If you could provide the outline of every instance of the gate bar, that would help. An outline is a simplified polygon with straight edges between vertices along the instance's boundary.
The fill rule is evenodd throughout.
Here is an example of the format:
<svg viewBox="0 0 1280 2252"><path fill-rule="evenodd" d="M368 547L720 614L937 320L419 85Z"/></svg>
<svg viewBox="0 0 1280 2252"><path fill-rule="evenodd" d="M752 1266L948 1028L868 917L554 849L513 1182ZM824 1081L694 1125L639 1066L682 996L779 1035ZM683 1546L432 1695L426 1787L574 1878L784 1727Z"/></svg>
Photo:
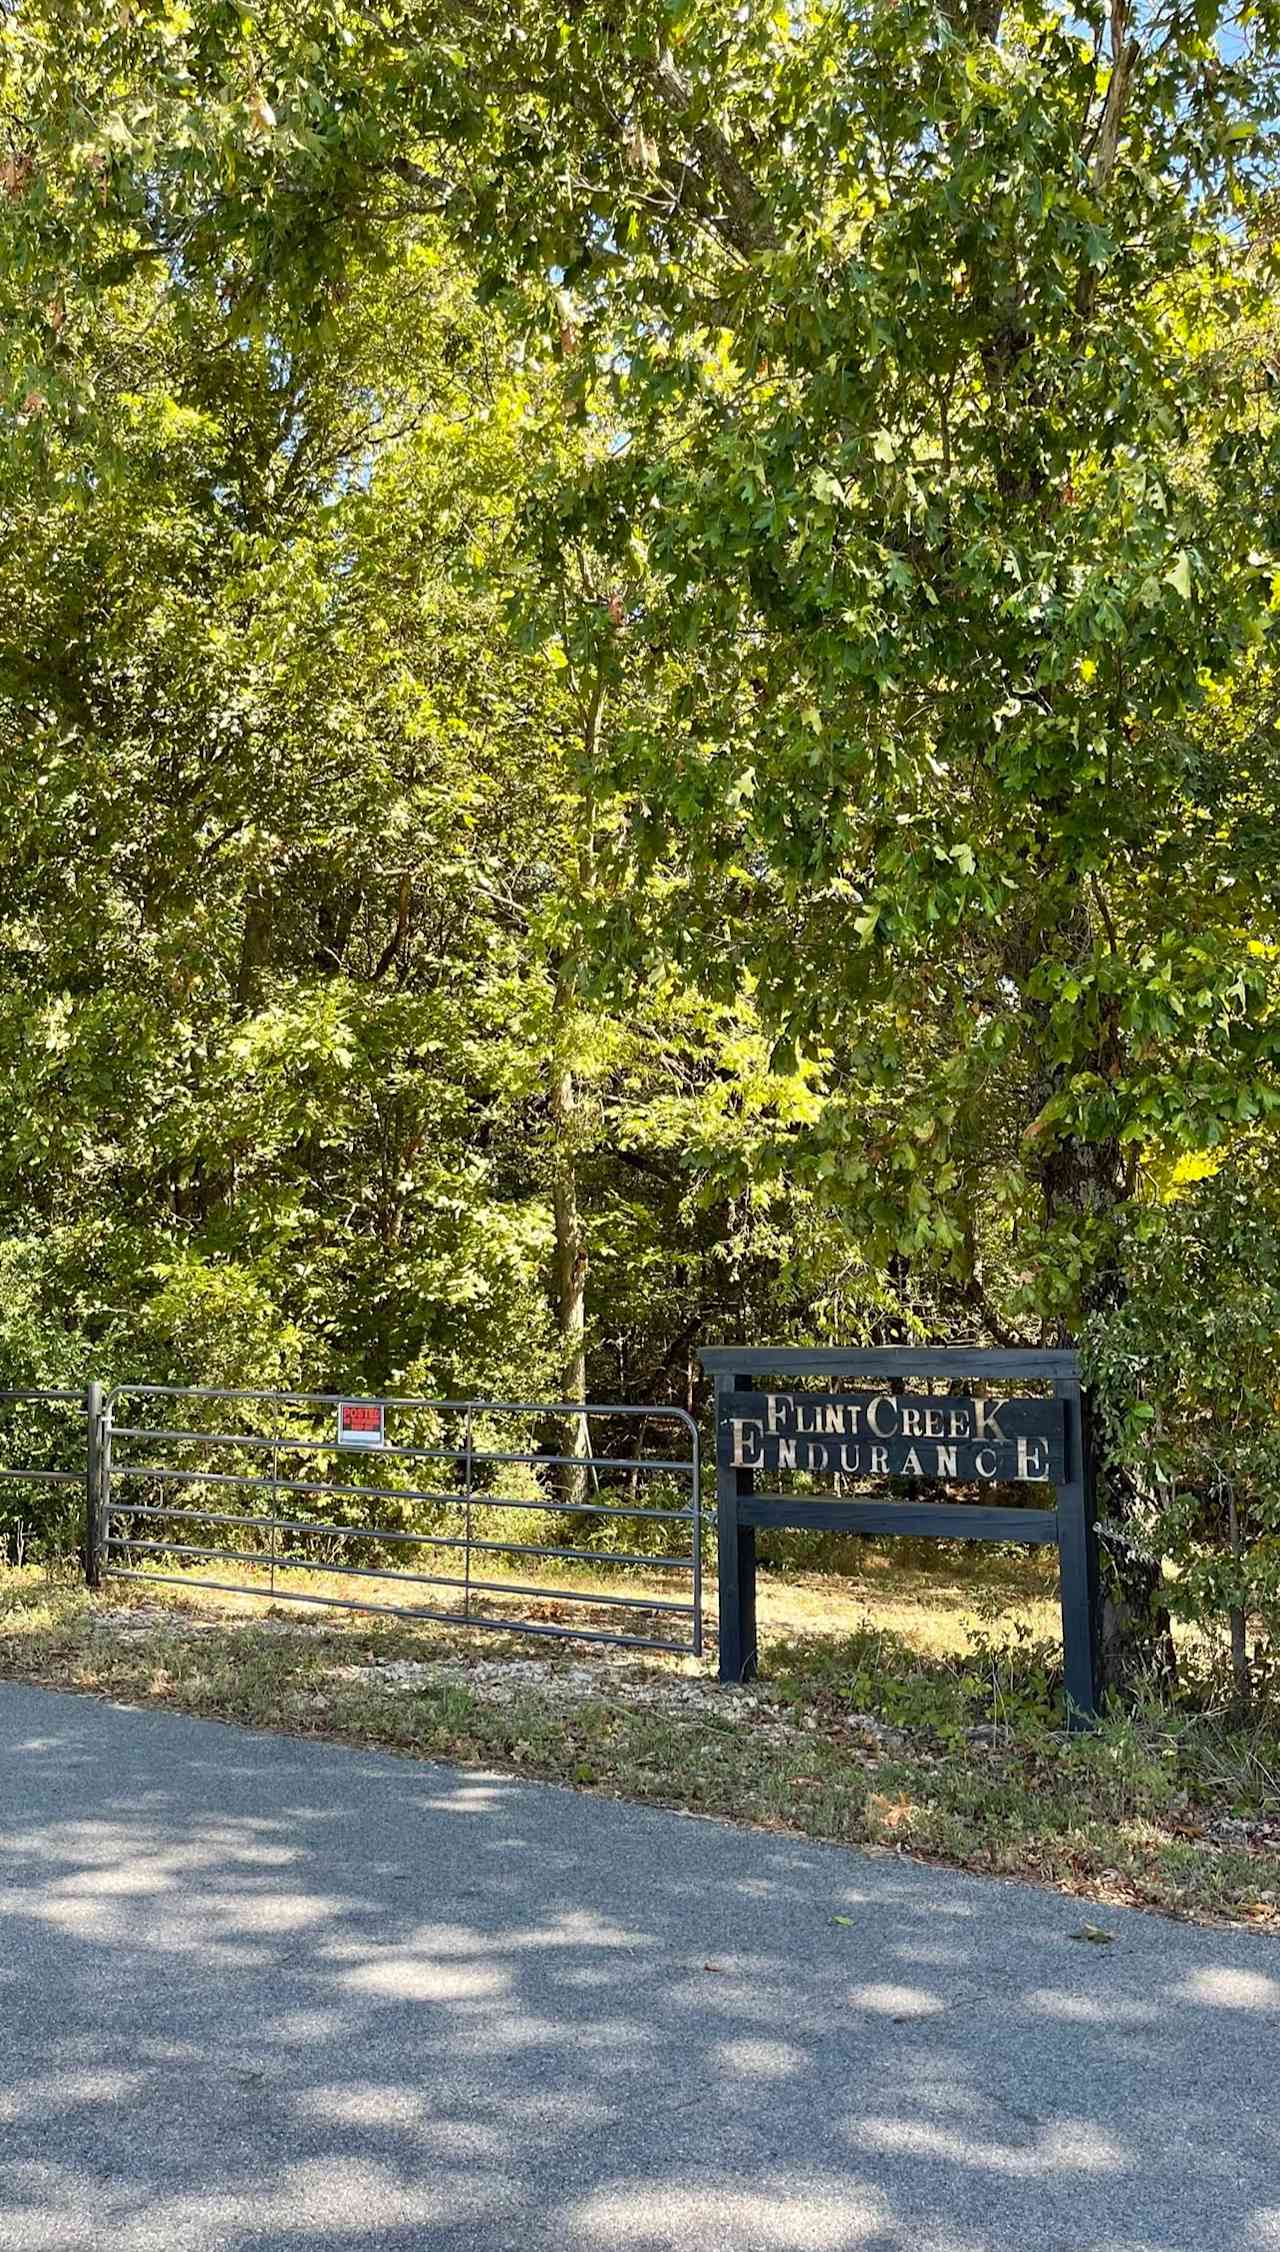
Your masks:
<svg viewBox="0 0 1280 2252"><path fill-rule="evenodd" d="M507 1633L577 1641L588 1640L612 1646L650 1650L677 1656L689 1655L689 1645L651 1637L644 1637L515 1618L481 1616L474 1613L465 1620L461 1611L452 1612L429 1608L412 1608L283 1590L272 1596L270 1590L208 1580L192 1581L187 1575L137 1572L113 1567L111 1577L148 1584L171 1584L191 1589L230 1593L270 1601L296 1603L454 1625L465 1625Z"/></svg>
<svg viewBox="0 0 1280 2252"><path fill-rule="evenodd" d="M693 1505L680 1509L657 1509L641 1505L630 1506L583 1503L565 1503L488 1493L477 1497L491 1506L542 1513L632 1518L649 1521L692 1521ZM436 1505L463 1506L465 1494L359 1484L281 1479L276 1481L281 1491L306 1493L322 1497L382 1495L400 1501L417 1501ZM257 1487L273 1482L248 1474L153 1464L123 1464L113 1466L112 1479L134 1478ZM545 1458L527 1456L519 1459L542 1464Z"/></svg>
<svg viewBox="0 0 1280 2252"><path fill-rule="evenodd" d="M470 1584L485 1592L540 1597L550 1600L610 1609L617 1608L668 1613L690 1617L693 1605L664 1599L588 1592L511 1583L492 1583L473 1579ZM396 1571L309 1559L276 1556L276 1569L398 1581L408 1584L465 1588L467 1581L453 1576ZM269 1560L259 1553L208 1548L191 1544L142 1541L111 1534L106 1543L107 1550L189 1557L215 1561L236 1562L263 1569ZM257 1525L267 1521L256 1519L244 1521Z"/></svg>
<svg viewBox="0 0 1280 2252"><path fill-rule="evenodd" d="M126 1502L115 1506L116 1517L138 1517L241 1527L245 1526L339 1539L362 1538L383 1542L455 1548L466 1546L466 1533L455 1535L414 1533L396 1529L330 1524L315 1520L293 1520L262 1516L248 1517L242 1513L216 1512ZM473 1537L471 1546L501 1554L524 1554L662 1570L692 1571L693 1556L668 1557L523 1543L512 1540Z"/></svg>

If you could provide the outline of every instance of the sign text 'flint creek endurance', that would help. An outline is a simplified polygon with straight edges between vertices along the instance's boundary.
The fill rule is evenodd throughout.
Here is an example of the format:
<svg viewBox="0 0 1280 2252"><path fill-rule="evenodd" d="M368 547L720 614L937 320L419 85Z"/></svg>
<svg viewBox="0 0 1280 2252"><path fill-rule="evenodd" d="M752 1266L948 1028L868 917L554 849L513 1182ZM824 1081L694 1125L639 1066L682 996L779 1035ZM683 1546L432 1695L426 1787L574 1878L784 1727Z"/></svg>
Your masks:
<svg viewBox="0 0 1280 2252"><path fill-rule="evenodd" d="M1059 1482L1065 1478L1065 1414L1062 1399L958 1397L866 1392L825 1395L801 1392L735 1392L728 1398L719 1436L723 1464L739 1470L875 1476L884 1475L967 1482Z"/></svg>

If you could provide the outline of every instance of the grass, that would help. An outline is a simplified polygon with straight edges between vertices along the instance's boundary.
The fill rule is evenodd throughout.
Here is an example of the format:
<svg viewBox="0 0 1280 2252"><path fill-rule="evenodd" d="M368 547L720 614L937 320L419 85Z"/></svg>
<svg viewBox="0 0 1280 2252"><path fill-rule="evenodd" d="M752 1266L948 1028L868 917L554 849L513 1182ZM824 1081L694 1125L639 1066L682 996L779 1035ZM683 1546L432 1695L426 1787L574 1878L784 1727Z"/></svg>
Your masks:
<svg viewBox="0 0 1280 2252"><path fill-rule="evenodd" d="M1280 1718L1235 1728L1209 1698L1115 1715L1090 1737L1067 1737L1059 1727L1055 1591L1041 1560L991 1558L924 1571L873 1550L854 1581L814 1573L761 1579L762 1680L746 1691L719 1687L712 1659L668 1658L326 1612L168 1588L115 1584L96 1597L32 1571L0 1573L0 1676L306 1735L325 1735L421 1757L480 1764L824 1839L899 1850L1002 1875L1028 1877L1092 1899L1280 1929ZM555 1575L547 1577L545 1606L554 1607Z"/></svg>

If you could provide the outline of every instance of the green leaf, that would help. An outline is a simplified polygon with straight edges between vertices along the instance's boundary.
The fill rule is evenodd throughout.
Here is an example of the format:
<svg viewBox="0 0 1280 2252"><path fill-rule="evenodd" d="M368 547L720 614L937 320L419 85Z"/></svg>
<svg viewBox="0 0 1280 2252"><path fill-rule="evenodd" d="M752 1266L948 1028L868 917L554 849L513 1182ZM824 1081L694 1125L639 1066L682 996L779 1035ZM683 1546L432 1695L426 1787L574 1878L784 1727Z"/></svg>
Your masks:
<svg viewBox="0 0 1280 2252"><path fill-rule="evenodd" d="M1183 549L1175 562L1165 575L1165 583L1173 587L1184 601L1190 601L1192 594L1192 576L1191 559L1188 551Z"/></svg>

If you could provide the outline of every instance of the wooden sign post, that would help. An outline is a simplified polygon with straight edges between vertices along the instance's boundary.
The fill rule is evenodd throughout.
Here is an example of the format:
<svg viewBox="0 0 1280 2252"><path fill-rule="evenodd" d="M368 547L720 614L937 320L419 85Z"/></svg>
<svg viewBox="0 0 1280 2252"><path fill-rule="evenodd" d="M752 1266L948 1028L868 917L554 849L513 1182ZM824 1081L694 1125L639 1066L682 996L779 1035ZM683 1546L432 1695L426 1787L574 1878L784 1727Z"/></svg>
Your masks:
<svg viewBox="0 0 1280 2252"><path fill-rule="evenodd" d="M741 1682L757 1671L755 1530L763 1525L872 1534L1056 1544L1059 1555L1068 1721L1087 1726L1098 1713L1098 1573L1092 1487L1078 1355L1073 1352L891 1347L864 1351L716 1348L700 1355L715 1384L719 1561L720 1679ZM772 1473L867 1481L883 1477L981 1486L1039 1486L1053 1489L1053 1508L967 1501L931 1503L859 1493L785 1494L758 1490L757 1480ZM850 1390L801 1389L810 1378L850 1379ZM1034 1382L1049 1387L1038 1395L1010 1388ZM903 1379L923 1380L930 1389L906 1392Z"/></svg>

